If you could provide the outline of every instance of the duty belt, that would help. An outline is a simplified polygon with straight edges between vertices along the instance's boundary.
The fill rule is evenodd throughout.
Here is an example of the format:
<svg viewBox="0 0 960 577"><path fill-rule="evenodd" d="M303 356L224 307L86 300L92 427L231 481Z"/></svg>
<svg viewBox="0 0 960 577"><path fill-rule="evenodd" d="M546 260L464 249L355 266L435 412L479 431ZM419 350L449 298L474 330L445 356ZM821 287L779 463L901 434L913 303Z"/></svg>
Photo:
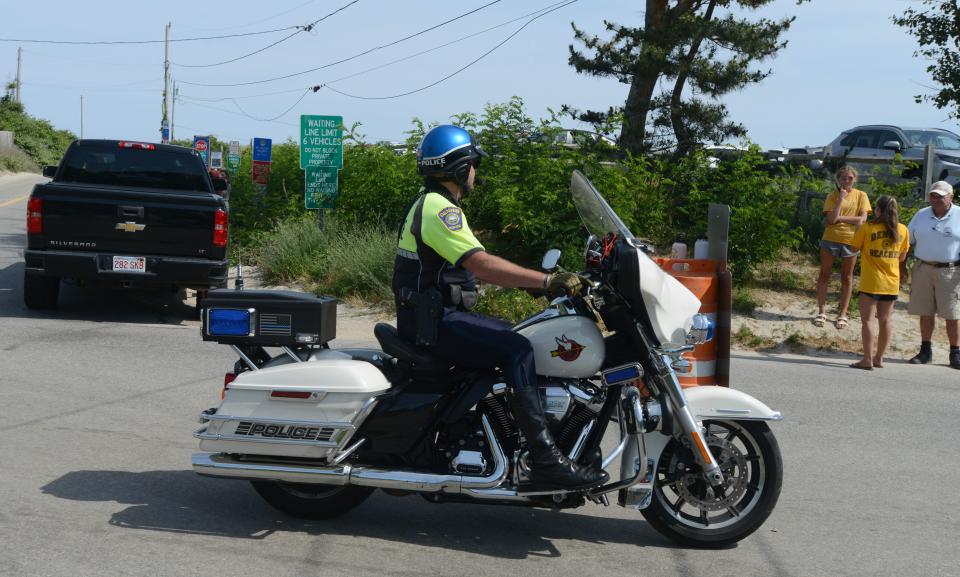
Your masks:
<svg viewBox="0 0 960 577"><path fill-rule="evenodd" d="M919 260L920 263L933 267L938 268L951 268L955 267L960 266L960 260L951 262L934 262Z"/></svg>

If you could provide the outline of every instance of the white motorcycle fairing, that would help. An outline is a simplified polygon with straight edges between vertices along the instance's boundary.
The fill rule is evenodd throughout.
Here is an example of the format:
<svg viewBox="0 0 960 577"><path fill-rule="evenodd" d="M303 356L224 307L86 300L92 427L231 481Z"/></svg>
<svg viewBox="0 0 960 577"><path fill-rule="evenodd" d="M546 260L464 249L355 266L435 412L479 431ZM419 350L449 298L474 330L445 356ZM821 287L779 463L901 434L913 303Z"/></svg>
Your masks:
<svg viewBox="0 0 960 577"><path fill-rule="evenodd" d="M657 339L664 345L683 345L686 341L686 336L692 324L693 315L697 314L701 306L701 302L694 294L675 278L660 268L650 257L640 250L636 250L639 275L639 285L648 317Z"/></svg>
<svg viewBox="0 0 960 577"><path fill-rule="evenodd" d="M206 425L194 433L203 451L317 459L329 459L349 442L366 412L370 410L376 397L387 391L391 385L380 371L370 363L351 360L318 360L302 363L293 363L242 373L226 387L223 401L215 413L204 413L200 418Z"/></svg>

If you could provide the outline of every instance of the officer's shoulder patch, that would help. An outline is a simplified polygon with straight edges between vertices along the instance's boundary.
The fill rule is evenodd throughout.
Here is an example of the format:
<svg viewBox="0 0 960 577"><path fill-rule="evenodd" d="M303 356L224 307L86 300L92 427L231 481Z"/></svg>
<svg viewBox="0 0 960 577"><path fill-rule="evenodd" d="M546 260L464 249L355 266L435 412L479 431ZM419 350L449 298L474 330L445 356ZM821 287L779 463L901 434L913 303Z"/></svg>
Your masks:
<svg viewBox="0 0 960 577"><path fill-rule="evenodd" d="M463 220L461 210L456 207L448 206L438 212L438 216L445 226L452 231L458 231L462 229L463 225Z"/></svg>

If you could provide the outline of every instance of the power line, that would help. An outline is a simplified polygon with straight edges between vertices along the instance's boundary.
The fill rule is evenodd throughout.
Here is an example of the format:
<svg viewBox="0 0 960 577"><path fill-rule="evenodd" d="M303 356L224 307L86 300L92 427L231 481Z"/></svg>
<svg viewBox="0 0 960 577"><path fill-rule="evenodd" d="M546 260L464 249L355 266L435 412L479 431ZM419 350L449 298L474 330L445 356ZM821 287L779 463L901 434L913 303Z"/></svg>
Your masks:
<svg viewBox="0 0 960 577"><path fill-rule="evenodd" d="M545 6L539 9L453 41L383 64L308 88L293 105L280 115L273 117L271 121L283 116L299 104L310 90L316 92L322 88L328 88L332 91L350 97L364 99L383 99L399 97L421 91L436 85L468 68L504 44L535 20L550 13L573 3L578 0L564 0L559 2ZM502 41L475 60L453 73L429 85L407 93L386 97L363 97L344 93L330 86L330 84L371 72L451 45L480 35L526 18L530 18L525 24ZM230 101L245 117L260 121L266 120L251 115L238 104L237 99L252 98L297 92L302 89L290 90L236 97L227 97L207 99L187 96L190 100L213 102Z"/></svg>
<svg viewBox="0 0 960 577"><path fill-rule="evenodd" d="M240 25L218 28L195 27L184 24L178 24L179 27L195 30L210 32L216 32L228 30L236 30L271 20L295 11L307 5L315 3L318 0L309 0L301 4L274 15Z"/></svg>
<svg viewBox="0 0 960 577"><path fill-rule="evenodd" d="M570 0L563 0L525 14L452 41L369 68L326 82L330 84L359 76L403 62L467 40L476 37L507 25L530 17L555 7L560 7ZM230 101L255 98L300 92L304 88L294 88L294 89L240 96L208 98L193 96L186 96L194 101L217 102Z"/></svg>
<svg viewBox="0 0 960 577"><path fill-rule="evenodd" d="M423 91L439 84L460 73L478 62L496 50L518 34L530 24L541 17L574 3L579 0L570 0L561 5L533 17L499 43L472 61L450 74L436 81L422 87L402 93L386 96L363 96L347 93L334 88L328 84L321 85L320 87L328 89L338 94L352 98L366 100L383 100L397 98Z"/></svg>
<svg viewBox="0 0 960 577"><path fill-rule="evenodd" d="M127 45L150 44L158 44L165 43L166 40L110 41L72 41L28 39L0 38L0 42L9 42L64 45ZM269 34L298 28L298 26L290 26L286 27L263 31L227 35L171 39L168 42L189 42L224 39Z"/></svg>
<svg viewBox="0 0 960 577"><path fill-rule="evenodd" d="M174 65L186 68L202 68L213 67L238 61L262 52L283 42L302 32L310 32L315 25L340 12L359 1L360 0L352 0L351 2L308 24L302 27L298 26L297 30L281 39L259 49L244 55L220 62L209 64L196 65L173 63Z"/></svg>
<svg viewBox="0 0 960 577"><path fill-rule="evenodd" d="M276 81L303 75L350 61L375 51L395 45L458 20L498 3L503 0L494 0L477 8L435 25L392 42L371 48L346 58L310 69L286 75L255 81L236 83L219 84L178 81L183 84L206 87L233 87L260 84Z"/></svg>
<svg viewBox="0 0 960 577"><path fill-rule="evenodd" d="M234 111L211 106L185 100L182 103L187 105L199 107L234 115L247 117L247 115ZM274 120L260 120L263 122L269 122L289 126L299 127L299 124L296 124Z"/></svg>
<svg viewBox="0 0 960 577"><path fill-rule="evenodd" d="M535 15L555 7L562 8L570 0L563 0L561 1L541 8L523 15L460 38L398 59L326 82L325 84L331 84L355 77L424 55L426 54L481 35L491 31Z"/></svg>

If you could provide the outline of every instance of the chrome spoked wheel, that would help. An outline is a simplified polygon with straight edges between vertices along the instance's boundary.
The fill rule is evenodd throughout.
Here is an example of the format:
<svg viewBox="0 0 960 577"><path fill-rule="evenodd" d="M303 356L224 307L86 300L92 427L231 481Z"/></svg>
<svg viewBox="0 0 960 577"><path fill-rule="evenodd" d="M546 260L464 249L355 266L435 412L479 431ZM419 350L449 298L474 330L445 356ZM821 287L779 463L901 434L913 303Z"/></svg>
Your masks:
<svg viewBox="0 0 960 577"><path fill-rule="evenodd" d="M671 442L661 455L656 476L653 502L643 513L649 522L664 534L680 543L697 546L723 546L740 540L758 528L772 511L778 498L782 482L782 462L776 440L765 423L744 421L708 421L703 423L708 447L720 466L725 479L722 487L714 488L704 479L692 453L676 442Z"/></svg>

